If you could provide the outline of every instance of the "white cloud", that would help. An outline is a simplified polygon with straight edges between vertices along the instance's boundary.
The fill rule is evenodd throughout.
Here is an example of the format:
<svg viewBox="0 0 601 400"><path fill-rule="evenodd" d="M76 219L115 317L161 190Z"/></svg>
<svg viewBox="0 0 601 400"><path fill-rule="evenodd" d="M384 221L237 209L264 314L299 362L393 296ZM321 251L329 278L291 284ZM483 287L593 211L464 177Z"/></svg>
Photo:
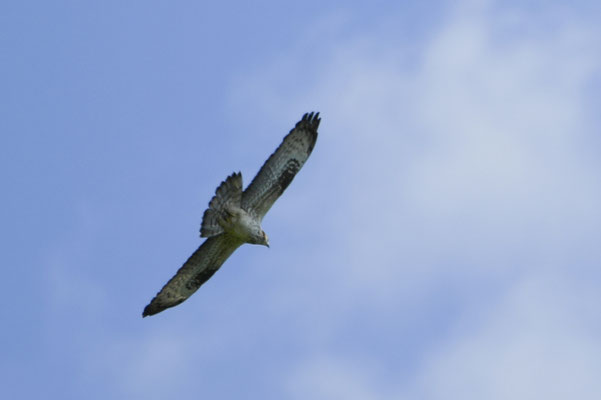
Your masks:
<svg viewBox="0 0 601 400"><path fill-rule="evenodd" d="M573 398L592 399L600 397L601 389L597 371L601 370L601 353L595 333L599 328L599 312L591 309L591 304L598 304L600 298L594 287L573 281L570 277L557 277L545 278L538 277L522 280L508 290L504 298L476 324L469 317L457 322L461 331L456 340L451 340L425 363L418 379L419 398L514 399L539 398L558 399Z"/></svg>
<svg viewBox="0 0 601 400"><path fill-rule="evenodd" d="M584 88L600 64L594 50L596 41L586 29L568 23L544 37L503 35L506 31L520 30L524 21L499 18L486 8L475 7L466 15L458 14L439 30L409 69L403 55L404 48L385 48L386 36L381 32L331 47L330 59L321 62L325 72L310 86L289 101L265 99L272 115L274 109L306 109L298 105L313 102L322 104L325 111L319 153L327 155L319 168L319 175L333 174L319 182L326 187L334 180L342 180L346 185L336 200L349 207L354 229L350 229L351 251L360 253L367 246L365 257L373 257L376 243L396 243L413 235L426 235L449 250L458 248L460 256L465 256L467 250L493 252L504 246L518 247L525 239L536 245L560 244L567 239L564 229L594 230L600 217L595 204L601 195L596 168L589 163L593 155L582 138L594 133L591 116L586 115ZM255 77L256 86L265 86L268 93L278 91L269 87L267 75ZM489 239L482 249L472 247L470 241ZM365 237L379 235L379 241L366 241ZM363 269L369 276L360 276L369 280L374 270ZM286 58L301 63L290 54ZM275 72L267 68L270 79ZM385 257L391 250L380 252Z"/></svg>
<svg viewBox="0 0 601 400"><path fill-rule="evenodd" d="M595 332L600 328L598 311L592 306L601 300L594 287L574 283L572 279L563 277L525 278L508 289L497 304L484 310L477 305L467 307L462 317L456 321L454 333L441 346L423 350L424 356L410 377L384 370L381 365L369 358L360 360L331 354L312 355L298 366L287 385L291 398L297 398L400 399L508 399L524 399L537 398L560 399L570 398L597 399L601 392L597 371L601 370L601 352ZM589 325L592 316L598 322L593 326Z"/></svg>
<svg viewBox="0 0 601 400"><path fill-rule="evenodd" d="M597 53L599 32L573 17L562 19L560 9L537 16L527 10L507 9L490 2L461 7L428 39L404 48L392 35L400 34L388 25L341 42L312 43L325 58L314 60L307 58L306 43L251 78L248 87L262 88L266 94L257 109L287 116L319 106L324 113L319 146L303 174L312 174L313 195L325 203L315 213L336 216L322 221L321 239L330 243L333 256L324 263L323 254L316 254L310 263L319 267L321 279L312 281L313 292L336 291L326 302L317 296L313 306L301 301L309 317L320 322L315 329L328 331L321 344L327 348L352 318L357 307L369 308L373 315L389 315L410 321L445 287L462 302L460 325L469 319L470 302L493 304L492 315L473 325L474 331L453 338L441 331L442 347L422 349L420 360L428 366L411 370L421 385L402 387L378 379L350 355L352 367L337 357L320 354L305 361L293 375L291 387L305 387L305 397L359 393L362 398L396 397L416 391L432 398L465 397L492 398L572 397L593 398L601 391L590 371L598 366L597 344L589 326L597 315L577 311L588 299L580 292L588 276L598 279L588 268L600 255L594 240L599 237L601 189L597 151L588 145L598 130L586 86L600 73L601 60ZM322 70L304 88L287 97L281 96L286 79L293 80L302 65L313 62ZM291 198L279 210L283 214L295 213ZM439 318L435 313L420 318Z"/></svg>
<svg viewBox="0 0 601 400"><path fill-rule="evenodd" d="M240 392L267 373L269 385L293 398L469 398L598 397L600 387L591 371L599 369L598 314L589 305L600 303L593 287L600 282L591 267L599 257L601 184L597 149L586 147L599 128L588 113L586 85L599 70L597 31L571 20L543 30L527 12L494 7L494 3L472 2L453 13L426 39L396 26L393 15L371 31L352 32L344 18L324 19L289 53L236 82L233 106L247 111L235 114L264 121L293 120L306 111L317 109L324 113L319 142L311 159L264 222L274 245L268 256L242 249L224 268L235 268L240 281L227 281L232 291L189 300L202 305L203 318L179 320L172 310L167 324L153 324L146 320L103 337L103 327L111 318L131 318L130 309L143 307L138 298L124 300L132 282L96 282L77 268L97 250L94 237L68 238L51 257L51 305L84 317L95 334L83 337L73 328L78 345L69 348L84 351L82 376L101 376L116 393L129 397L161 398L197 392L206 395L231 387L224 373L243 369L246 375L236 382ZM94 233L100 221L84 221L82 231ZM129 309L114 317L111 307ZM245 272L246 263L256 266L252 275ZM72 318L61 314L57 326ZM236 151L247 152L243 140ZM239 314L254 307L252 316ZM408 352L413 358L398 361ZM359 329L365 337L353 338Z"/></svg>

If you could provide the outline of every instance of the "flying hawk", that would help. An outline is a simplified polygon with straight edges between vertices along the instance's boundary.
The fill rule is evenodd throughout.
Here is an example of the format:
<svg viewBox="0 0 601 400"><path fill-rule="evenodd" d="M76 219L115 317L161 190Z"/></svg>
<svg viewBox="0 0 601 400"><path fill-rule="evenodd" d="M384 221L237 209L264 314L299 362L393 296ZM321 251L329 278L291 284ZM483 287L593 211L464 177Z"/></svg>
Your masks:
<svg viewBox="0 0 601 400"><path fill-rule="evenodd" d="M156 314L166 309L180 304L189 297L216 272L232 253L244 243L248 243L269 246L268 238L261 226L261 222L266 213L288 186L310 155L316 142L320 120L319 113L309 113L304 115L271 156L266 161L248 187L243 191L241 172L234 173L221 183L209 204L209 208L204 213L199 236L208 237L145 308L143 312L143 317Z"/></svg>

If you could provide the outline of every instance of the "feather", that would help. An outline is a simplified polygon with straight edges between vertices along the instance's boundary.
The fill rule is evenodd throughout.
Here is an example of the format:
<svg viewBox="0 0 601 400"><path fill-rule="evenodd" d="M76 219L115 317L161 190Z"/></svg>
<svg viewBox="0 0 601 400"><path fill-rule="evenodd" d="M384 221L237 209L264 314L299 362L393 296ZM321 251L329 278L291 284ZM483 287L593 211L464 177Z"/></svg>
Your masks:
<svg viewBox="0 0 601 400"><path fill-rule="evenodd" d="M143 310L143 317L156 314L166 309L180 304L188 298L218 270L232 253L245 242L250 243L268 245L267 236L260 226L261 220L277 199L289 185L310 155L316 142L318 126L320 122L319 113L310 113L304 115L262 167L247 189L242 193L242 178L240 173L234 173L221 183L204 214L201 229L201 237L208 237Z"/></svg>
<svg viewBox="0 0 601 400"><path fill-rule="evenodd" d="M216 193L209 203L209 207L204 213L200 233L200 237L209 237L224 233L224 230L219 221L227 218L228 208L240 208L242 193L242 176L239 171L227 177L216 190Z"/></svg>
<svg viewBox="0 0 601 400"><path fill-rule="evenodd" d="M214 237L208 238L188 259L175 275L160 291L145 308L142 315L144 317L158 313L168 308L173 307L183 302L189 297L217 271L225 261L243 242L238 241L226 234L222 234Z"/></svg>
<svg viewBox="0 0 601 400"><path fill-rule="evenodd" d="M296 125L285 138L273 154L268 158L242 196L242 208L256 215L262 219L267 212L288 186L307 160L313 149L318 135L317 130L320 123L319 113L307 113Z"/></svg>

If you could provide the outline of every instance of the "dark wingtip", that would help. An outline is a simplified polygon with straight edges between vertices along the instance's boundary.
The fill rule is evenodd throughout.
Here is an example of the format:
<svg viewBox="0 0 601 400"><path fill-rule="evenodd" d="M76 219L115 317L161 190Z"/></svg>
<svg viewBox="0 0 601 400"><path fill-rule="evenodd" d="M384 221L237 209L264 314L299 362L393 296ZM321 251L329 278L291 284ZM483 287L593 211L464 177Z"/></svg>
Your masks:
<svg viewBox="0 0 601 400"><path fill-rule="evenodd" d="M157 297L161 294L159 293L145 308L142 314L143 317L150 316L160 313L169 308L174 307L180 304L185 301L185 298L181 298L173 301L169 303L166 303L162 300L157 300ZM209 277L213 275L216 270L212 270L208 275Z"/></svg>
<svg viewBox="0 0 601 400"><path fill-rule="evenodd" d="M151 316L159 312L161 311L157 308L157 307L153 305L153 302L152 302L146 306L143 311L142 316L144 318L148 316Z"/></svg>
<svg viewBox="0 0 601 400"><path fill-rule="evenodd" d="M309 128L316 131L318 129L321 119L319 116L321 114L318 112L312 112L308 113L305 113L302 118L297 125L298 126L301 124L305 125Z"/></svg>
<svg viewBox="0 0 601 400"><path fill-rule="evenodd" d="M147 306L146 306L142 314L143 319L144 318L150 315L152 315L149 310L150 305L149 305Z"/></svg>

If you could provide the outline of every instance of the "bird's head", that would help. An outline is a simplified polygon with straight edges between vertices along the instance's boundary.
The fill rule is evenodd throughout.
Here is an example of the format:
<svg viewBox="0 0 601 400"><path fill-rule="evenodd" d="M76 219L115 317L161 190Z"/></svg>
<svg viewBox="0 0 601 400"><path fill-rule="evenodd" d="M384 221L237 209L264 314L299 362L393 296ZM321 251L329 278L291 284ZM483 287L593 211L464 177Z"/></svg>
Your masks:
<svg viewBox="0 0 601 400"><path fill-rule="evenodd" d="M257 232L251 234L250 238L248 239L248 243L260 245L265 245L263 246L269 247L269 242L268 237L265 232L261 229L259 228Z"/></svg>
<svg viewBox="0 0 601 400"><path fill-rule="evenodd" d="M260 244L264 245L269 248L269 240L267 234L263 231L261 231L262 239L261 243Z"/></svg>

